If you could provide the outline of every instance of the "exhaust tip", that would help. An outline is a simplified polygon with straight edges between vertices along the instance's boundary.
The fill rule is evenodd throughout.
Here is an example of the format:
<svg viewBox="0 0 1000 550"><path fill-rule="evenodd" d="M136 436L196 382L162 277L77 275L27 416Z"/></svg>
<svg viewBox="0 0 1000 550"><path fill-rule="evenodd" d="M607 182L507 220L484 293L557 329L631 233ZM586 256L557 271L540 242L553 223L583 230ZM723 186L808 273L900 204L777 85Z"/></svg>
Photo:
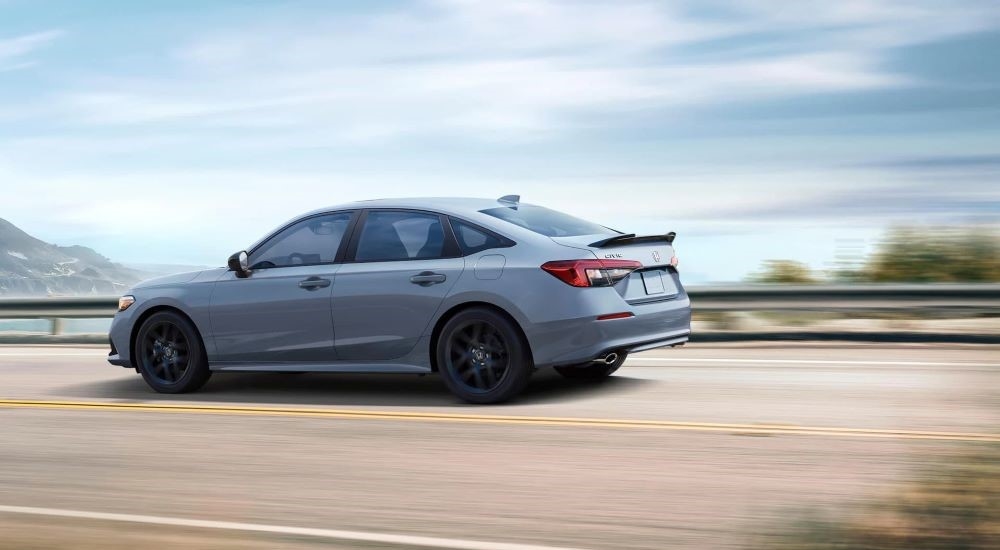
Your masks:
<svg viewBox="0 0 1000 550"><path fill-rule="evenodd" d="M595 363L601 363L610 365L616 362L619 358L619 354L616 352L610 352L605 355L600 356L592 360Z"/></svg>

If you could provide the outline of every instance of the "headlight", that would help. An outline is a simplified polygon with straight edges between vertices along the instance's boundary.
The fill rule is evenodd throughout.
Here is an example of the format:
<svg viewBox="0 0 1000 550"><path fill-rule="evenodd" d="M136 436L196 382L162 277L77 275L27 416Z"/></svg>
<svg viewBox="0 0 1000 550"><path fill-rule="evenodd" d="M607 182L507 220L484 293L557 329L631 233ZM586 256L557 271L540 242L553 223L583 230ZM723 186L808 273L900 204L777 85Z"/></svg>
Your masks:
<svg viewBox="0 0 1000 550"><path fill-rule="evenodd" d="M130 307L131 305L135 303L135 297L130 295L126 295L119 298L118 307L118 311L120 312L124 311Z"/></svg>

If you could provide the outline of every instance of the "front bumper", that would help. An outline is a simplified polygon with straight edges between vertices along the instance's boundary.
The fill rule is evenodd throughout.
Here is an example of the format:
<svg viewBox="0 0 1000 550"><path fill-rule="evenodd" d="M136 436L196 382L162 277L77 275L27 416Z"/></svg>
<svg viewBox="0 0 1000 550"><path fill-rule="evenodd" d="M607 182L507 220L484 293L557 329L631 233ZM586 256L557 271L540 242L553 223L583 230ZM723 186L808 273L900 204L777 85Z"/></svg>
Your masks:
<svg viewBox="0 0 1000 550"><path fill-rule="evenodd" d="M131 367L130 361L121 357L116 347L113 339L109 337L110 351L107 359L110 364L123 367Z"/></svg>
<svg viewBox="0 0 1000 550"><path fill-rule="evenodd" d="M131 309L118 314L113 319L109 334L110 351L107 359L110 364L122 367L133 368L130 356Z"/></svg>

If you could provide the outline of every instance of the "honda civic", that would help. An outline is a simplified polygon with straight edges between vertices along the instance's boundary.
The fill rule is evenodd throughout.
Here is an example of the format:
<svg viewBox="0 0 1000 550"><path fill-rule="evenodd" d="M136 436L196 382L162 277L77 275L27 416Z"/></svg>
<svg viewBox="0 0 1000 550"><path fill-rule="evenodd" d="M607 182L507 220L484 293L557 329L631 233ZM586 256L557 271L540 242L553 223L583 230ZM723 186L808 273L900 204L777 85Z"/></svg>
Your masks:
<svg viewBox="0 0 1000 550"><path fill-rule="evenodd" d="M673 247L674 233L644 236L625 233L544 207L523 203L513 194L500 199L436 198L365 201L317 210L294 219L228 259L227 267L162 277L140 283L121 298L110 332L110 363L135 369L157 393L194 392L215 372L292 372L437 373L451 392L471 403L497 403L518 395L536 369L551 367L569 379L603 379L617 370L630 353L687 342L690 332L690 301L680 281Z"/></svg>

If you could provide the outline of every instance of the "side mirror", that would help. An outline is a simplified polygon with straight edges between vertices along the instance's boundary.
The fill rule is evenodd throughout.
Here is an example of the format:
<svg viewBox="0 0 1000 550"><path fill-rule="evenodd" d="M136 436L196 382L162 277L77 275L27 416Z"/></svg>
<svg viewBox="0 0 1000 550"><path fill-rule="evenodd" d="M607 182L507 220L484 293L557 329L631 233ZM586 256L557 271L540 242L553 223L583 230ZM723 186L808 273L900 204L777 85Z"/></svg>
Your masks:
<svg viewBox="0 0 1000 550"><path fill-rule="evenodd" d="M229 269L235 273L237 277L244 278L248 276L250 272L248 262L248 255L246 251L241 251L236 253L235 253L228 258L227 265Z"/></svg>

